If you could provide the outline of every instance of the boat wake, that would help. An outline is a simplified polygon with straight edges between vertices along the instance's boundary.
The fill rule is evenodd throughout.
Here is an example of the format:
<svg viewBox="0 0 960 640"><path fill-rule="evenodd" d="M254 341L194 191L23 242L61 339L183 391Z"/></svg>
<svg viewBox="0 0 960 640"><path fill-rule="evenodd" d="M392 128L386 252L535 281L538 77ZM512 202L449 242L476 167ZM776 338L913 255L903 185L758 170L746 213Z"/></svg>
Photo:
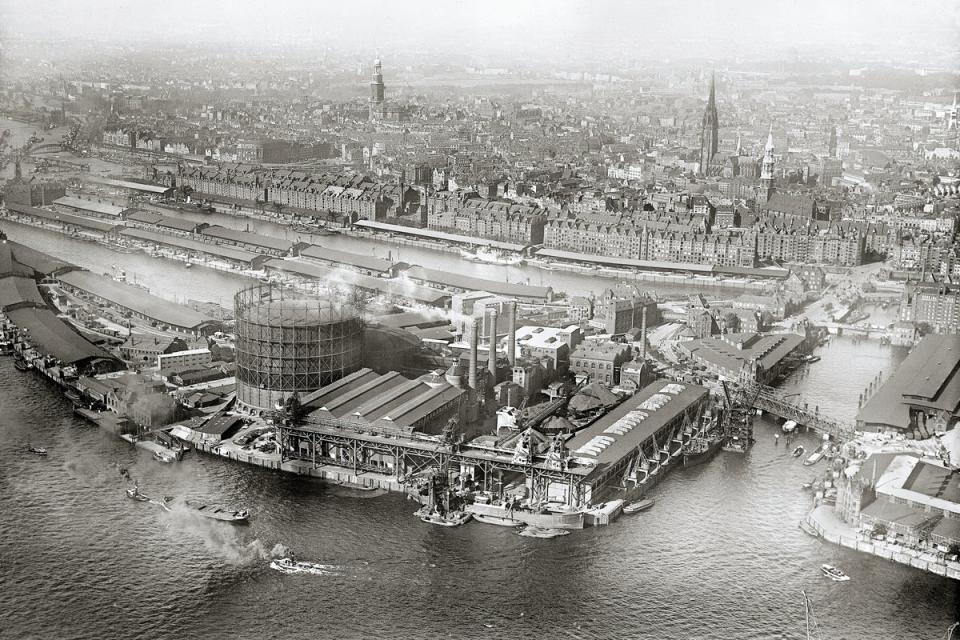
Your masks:
<svg viewBox="0 0 960 640"><path fill-rule="evenodd" d="M163 504L167 511L163 519L167 527L176 535L191 538L200 542L207 552L228 564L236 566L247 566L276 556L260 539L245 541L240 531L236 528L205 517L184 505L178 503L171 506ZM273 548L282 547L280 544Z"/></svg>

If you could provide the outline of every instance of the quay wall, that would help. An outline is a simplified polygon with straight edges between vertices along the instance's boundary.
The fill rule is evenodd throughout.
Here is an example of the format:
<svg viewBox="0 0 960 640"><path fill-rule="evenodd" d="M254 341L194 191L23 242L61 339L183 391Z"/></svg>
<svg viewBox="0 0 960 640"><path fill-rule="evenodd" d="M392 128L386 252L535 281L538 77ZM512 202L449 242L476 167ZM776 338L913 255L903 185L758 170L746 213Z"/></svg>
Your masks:
<svg viewBox="0 0 960 640"><path fill-rule="evenodd" d="M820 537L828 542L860 552L869 554L918 569L954 579L960 581L960 562L953 562L940 559L937 555L922 550L910 549L876 540L865 540L849 527L846 535L832 527L824 526L813 511L806 517L806 522L817 532Z"/></svg>

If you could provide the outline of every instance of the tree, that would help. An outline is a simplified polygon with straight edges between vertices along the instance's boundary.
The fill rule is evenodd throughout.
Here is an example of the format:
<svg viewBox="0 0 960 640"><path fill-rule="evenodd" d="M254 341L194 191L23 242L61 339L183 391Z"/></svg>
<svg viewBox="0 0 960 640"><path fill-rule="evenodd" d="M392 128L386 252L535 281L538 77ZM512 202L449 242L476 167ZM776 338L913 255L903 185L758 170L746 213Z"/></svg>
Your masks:
<svg viewBox="0 0 960 640"><path fill-rule="evenodd" d="M917 330L918 334L922 337L933 333L933 329L931 325L926 322L920 322L917 326Z"/></svg>
<svg viewBox="0 0 960 640"><path fill-rule="evenodd" d="M888 531L887 527L883 523L877 522L873 526L871 532L872 536L877 537L884 537L887 535Z"/></svg>
<svg viewBox="0 0 960 640"><path fill-rule="evenodd" d="M726 327L726 331L731 333L735 333L739 331L740 327L740 318L734 312L728 312L723 315L723 319Z"/></svg>

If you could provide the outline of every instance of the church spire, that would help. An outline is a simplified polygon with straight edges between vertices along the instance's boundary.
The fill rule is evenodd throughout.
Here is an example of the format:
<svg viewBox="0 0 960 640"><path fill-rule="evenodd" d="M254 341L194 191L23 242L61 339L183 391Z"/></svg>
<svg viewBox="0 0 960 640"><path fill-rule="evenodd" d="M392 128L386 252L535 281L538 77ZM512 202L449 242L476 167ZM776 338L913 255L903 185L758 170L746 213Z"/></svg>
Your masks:
<svg viewBox="0 0 960 640"><path fill-rule="evenodd" d="M774 171L775 167L774 148L772 129L772 123L770 127L761 166L761 174L760 179L763 200L768 202L774 190Z"/></svg>
<svg viewBox="0 0 960 640"><path fill-rule="evenodd" d="M719 149L718 118L716 104L715 79L715 73L711 72L711 76L708 100L703 117L701 129L701 144L699 170L700 176L706 176L710 174L710 165Z"/></svg>

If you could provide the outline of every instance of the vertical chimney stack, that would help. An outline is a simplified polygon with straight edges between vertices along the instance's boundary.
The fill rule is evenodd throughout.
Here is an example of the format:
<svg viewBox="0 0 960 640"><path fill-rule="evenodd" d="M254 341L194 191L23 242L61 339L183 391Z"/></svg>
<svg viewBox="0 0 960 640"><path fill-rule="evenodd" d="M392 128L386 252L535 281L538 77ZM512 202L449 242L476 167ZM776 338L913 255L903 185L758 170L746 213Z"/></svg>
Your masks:
<svg viewBox="0 0 960 640"><path fill-rule="evenodd" d="M641 327L641 361L646 361L647 339L647 309L646 302L642 308Z"/></svg>
<svg viewBox="0 0 960 640"><path fill-rule="evenodd" d="M497 360L496 362L497 346L497 332L498 312L496 307L490 308L490 326L489 345L488 368L492 379L491 384L496 384Z"/></svg>
<svg viewBox="0 0 960 640"><path fill-rule="evenodd" d="M470 335L469 337L470 343L469 359L468 384L471 389L477 390L477 369L479 332L480 322L479 318L474 318L470 326Z"/></svg>
<svg viewBox="0 0 960 640"><path fill-rule="evenodd" d="M515 366L516 333L517 329L516 324L516 320L517 304L515 300L509 302L507 310L508 314L507 356L511 366Z"/></svg>

